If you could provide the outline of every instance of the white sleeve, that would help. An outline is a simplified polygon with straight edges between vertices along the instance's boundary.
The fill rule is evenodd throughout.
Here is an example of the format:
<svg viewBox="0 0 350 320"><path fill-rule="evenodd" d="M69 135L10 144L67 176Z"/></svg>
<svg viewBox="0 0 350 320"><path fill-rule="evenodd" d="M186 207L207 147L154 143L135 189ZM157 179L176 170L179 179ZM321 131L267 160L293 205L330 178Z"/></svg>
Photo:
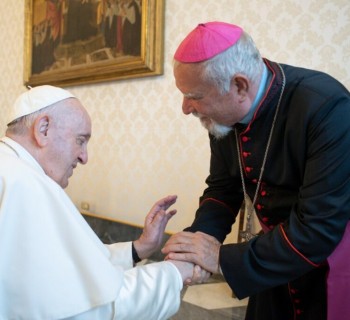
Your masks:
<svg viewBox="0 0 350 320"><path fill-rule="evenodd" d="M164 261L136 267L124 272L124 281L116 300L112 303L95 308L76 316L64 319L67 320L131 320L166 320L178 311L180 304L180 292L183 286L181 276L178 270L172 263Z"/></svg>
<svg viewBox="0 0 350 320"><path fill-rule="evenodd" d="M124 280L123 285L115 302L115 309L116 315L114 319L118 320L147 319L151 320L167 319L178 311L180 304L180 293L183 287L182 278L177 268L170 262L162 261L164 262L152 263L147 265L139 266L124 272Z"/></svg>
<svg viewBox="0 0 350 320"><path fill-rule="evenodd" d="M121 267L125 270L131 269L133 266L132 251L131 246L132 242L120 242L109 245L105 245L109 251L110 255L109 259L114 266L119 266Z"/></svg>

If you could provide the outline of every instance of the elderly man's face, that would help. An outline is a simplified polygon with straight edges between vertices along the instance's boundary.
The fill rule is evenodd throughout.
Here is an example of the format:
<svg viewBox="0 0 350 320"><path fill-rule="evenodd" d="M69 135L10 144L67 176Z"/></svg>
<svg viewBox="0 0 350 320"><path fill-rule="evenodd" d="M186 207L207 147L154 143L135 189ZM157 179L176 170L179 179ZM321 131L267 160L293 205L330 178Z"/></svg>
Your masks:
<svg viewBox="0 0 350 320"><path fill-rule="evenodd" d="M67 99L59 103L63 104L60 108L60 115L52 118L48 133L50 141L45 152L45 158L43 167L47 175L57 182L63 188L67 187L69 178L71 177L78 163L86 164L88 160L87 144L91 135L91 120L85 109L77 99Z"/></svg>
<svg viewBox="0 0 350 320"><path fill-rule="evenodd" d="M183 94L182 110L185 115L192 114L198 117L205 128L211 133L218 138L225 136L230 131L232 126L243 118L249 109L243 108L233 80L229 93L222 94L215 85L201 78L201 64L179 64L174 69L174 75L177 87Z"/></svg>

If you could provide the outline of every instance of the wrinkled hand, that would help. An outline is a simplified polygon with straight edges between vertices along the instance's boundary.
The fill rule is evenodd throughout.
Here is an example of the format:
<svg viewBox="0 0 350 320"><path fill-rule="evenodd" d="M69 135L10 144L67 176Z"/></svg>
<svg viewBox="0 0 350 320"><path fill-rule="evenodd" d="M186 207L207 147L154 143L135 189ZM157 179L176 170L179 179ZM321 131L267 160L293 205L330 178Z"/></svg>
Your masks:
<svg viewBox="0 0 350 320"><path fill-rule="evenodd" d="M184 285L192 285L202 283L207 281L210 276L210 273L204 270L199 266L198 265L194 266L192 263L183 261L171 260L167 260L170 262L174 264L180 272L183 282Z"/></svg>
<svg viewBox="0 0 350 320"><path fill-rule="evenodd" d="M201 232L192 233L190 232L181 232L172 236L166 243L161 252L166 255L166 259L186 261L191 262L196 265L198 265L204 269L212 273L219 273L219 252L221 244L216 238Z"/></svg>
<svg viewBox="0 0 350 320"><path fill-rule="evenodd" d="M194 268L192 278L187 278L184 283L184 284L188 286L196 284L199 284L207 282L211 275L211 273L202 268L198 265L195 265Z"/></svg>
<svg viewBox="0 0 350 320"><path fill-rule="evenodd" d="M171 195L161 199L155 203L146 217L145 220L143 232L138 240L134 241L134 245L137 252L140 258L143 259L147 258L159 249L162 243L165 228L169 220L176 214L176 210L171 210L167 212L168 208L176 202L177 196L175 195Z"/></svg>

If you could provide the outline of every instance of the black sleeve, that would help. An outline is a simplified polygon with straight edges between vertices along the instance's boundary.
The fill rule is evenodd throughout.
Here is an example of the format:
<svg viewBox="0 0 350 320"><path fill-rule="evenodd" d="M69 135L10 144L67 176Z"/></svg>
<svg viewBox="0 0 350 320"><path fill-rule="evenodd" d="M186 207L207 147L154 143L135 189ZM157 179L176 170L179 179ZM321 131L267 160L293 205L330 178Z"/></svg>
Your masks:
<svg viewBox="0 0 350 320"><path fill-rule="evenodd" d="M210 162L210 173L206 181L208 186L200 198L199 208L196 213L195 219L191 226L184 230L193 232L200 231L216 237L221 243L231 231L232 224L234 223L243 199L243 195L241 185L241 180L237 164L238 159L235 144L234 135L233 133L223 139L217 141L214 137L210 136L211 157Z"/></svg>

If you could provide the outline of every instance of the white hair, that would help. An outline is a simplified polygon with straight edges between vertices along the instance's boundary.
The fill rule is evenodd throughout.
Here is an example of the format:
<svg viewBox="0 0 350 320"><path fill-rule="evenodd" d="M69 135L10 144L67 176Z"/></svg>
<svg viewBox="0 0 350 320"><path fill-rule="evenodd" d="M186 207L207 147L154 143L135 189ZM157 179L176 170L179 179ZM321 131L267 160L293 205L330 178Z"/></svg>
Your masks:
<svg viewBox="0 0 350 320"><path fill-rule="evenodd" d="M239 40L235 44L223 52L206 61L202 62L203 69L202 70L202 76L204 80L214 83L222 94L227 93L230 89L231 80L235 75L239 73L247 76L250 81L256 82L258 79L263 67L263 61L259 51L251 37L243 31L243 32Z"/></svg>
<svg viewBox="0 0 350 320"><path fill-rule="evenodd" d="M57 106L61 101L58 102L51 105L34 112L16 119L10 123L8 124L6 132L11 134L22 135L26 133L28 129L32 126L37 117L43 113L46 113L53 116L59 113L55 111L57 110Z"/></svg>

